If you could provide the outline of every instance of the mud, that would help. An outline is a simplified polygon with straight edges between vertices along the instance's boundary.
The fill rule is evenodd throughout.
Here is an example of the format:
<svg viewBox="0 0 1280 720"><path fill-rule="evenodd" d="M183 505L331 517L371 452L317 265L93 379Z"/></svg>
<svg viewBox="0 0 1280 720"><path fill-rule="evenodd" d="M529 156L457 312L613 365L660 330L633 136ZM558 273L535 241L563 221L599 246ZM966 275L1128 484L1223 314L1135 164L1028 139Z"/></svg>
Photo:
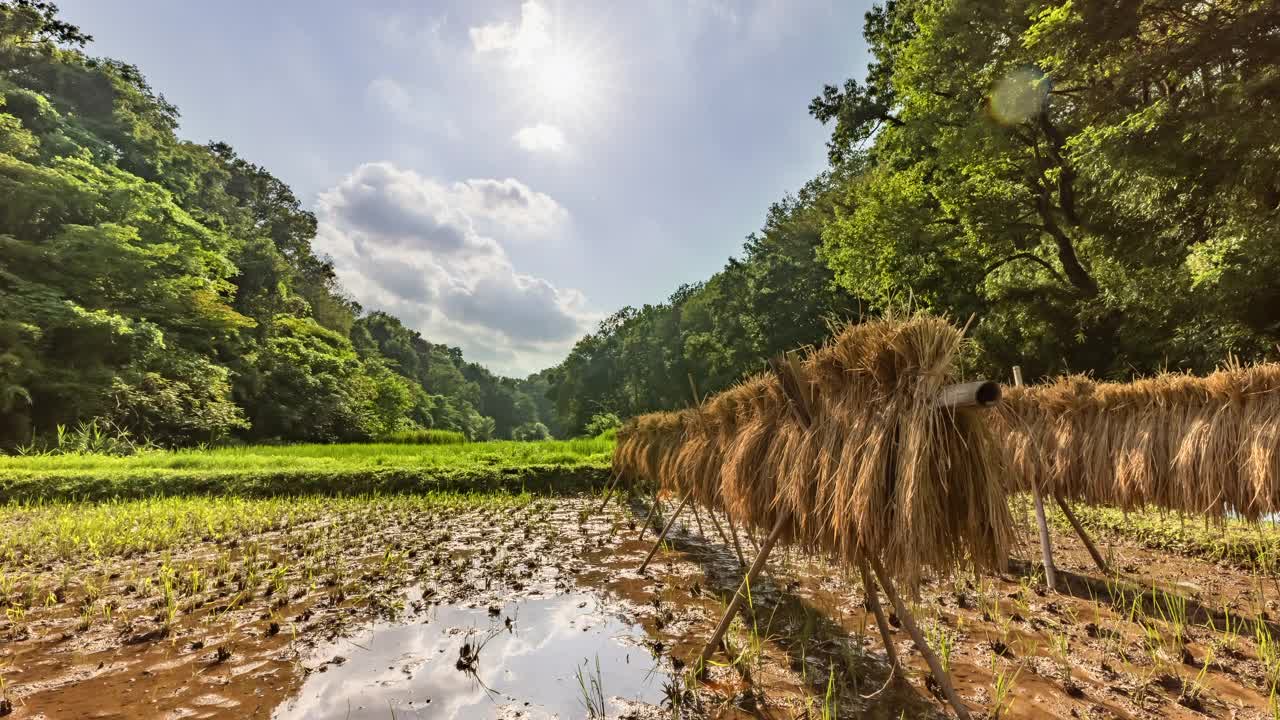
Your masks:
<svg viewBox="0 0 1280 720"><path fill-rule="evenodd" d="M0 623L0 671L16 718L78 718L587 717L601 701L609 717L823 717L947 717L919 653L901 628L892 636L907 673L890 673L874 622L863 608L861 585L849 569L778 550L721 652L700 680L686 666L709 634L743 569L705 513L684 519L645 574L635 572L655 536L638 537L645 508L638 503L600 511L597 498L555 498L512 511L478 510L445 514L335 517L237 540L233 546L201 544L164 556L147 555L72 568L79 578L64 599ZM1074 536L1054 534L1063 592L1048 592L1033 560L1039 549L1024 542L1003 577L977 577L965 572L927 584L913 604L917 620L949 664L957 689L975 714L1012 718L1271 718L1271 687L1280 673L1280 652L1269 646L1280 589L1276 581L1224 565L1149 550L1115 538L1100 539L1117 575L1100 573ZM205 568L210 581L184 594L172 619L155 588L135 587L164 566L178 579L191 568ZM110 616L87 623L76 599L97 582L96 593L117 603ZM740 532L743 551L749 561L756 540ZM56 577L68 569L54 565L41 571Z"/></svg>

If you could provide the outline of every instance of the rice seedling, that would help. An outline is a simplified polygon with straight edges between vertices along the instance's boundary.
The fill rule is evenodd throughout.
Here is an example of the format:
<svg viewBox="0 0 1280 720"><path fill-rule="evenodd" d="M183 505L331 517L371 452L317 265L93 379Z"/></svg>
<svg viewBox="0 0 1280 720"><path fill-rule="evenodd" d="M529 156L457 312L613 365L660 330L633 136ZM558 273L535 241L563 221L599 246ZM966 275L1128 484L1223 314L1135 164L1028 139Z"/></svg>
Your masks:
<svg viewBox="0 0 1280 720"><path fill-rule="evenodd" d="M175 626L179 608L172 573L167 572L162 575L161 581L163 604L162 626L165 635L171 634Z"/></svg>
<svg viewBox="0 0 1280 720"><path fill-rule="evenodd" d="M1011 669L1001 662L999 657L993 653L990 657L993 682L991 692L992 703L988 713L992 720L997 720L1012 707L1013 700L1012 694L1022 670L1021 664Z"/></svg>
<svg viewBox="0 0 1280 720"><path fill-rule="evenodd" d="M32 510L51 499L101 500L209 493L230 496L304 495L319 494L348 496L380 487L419 492L426 488L465 490L480 481L519 492L525 484L585 488L609 476L609 459L615 443L606 439L579 439L562 441L461 443L424 445L374 443L368 444L259 446L150 452L126 457L95 455L0 456L0 477L7 479L0 491L0 502L8 501L12 507L0 509L0 522L8 512ZM235 536L235 522L220 517L197 533L217 539ZM56 536L73 547L86 543L69 535ZM204 512L190 518L190 524L203 525ZM390 485L380 473L393 472L398 479Z"/></svg>
<svg viewBox="0 0 1280 720"><path fill-rule="evenodd" d="M1187 599L1176 593L1170 593L1159 590L1153 586L1154 605L1160 618L1170 630L1173 647L1180 649L1185 644L1188 621Z"/></svg>
<svg viewBox="0 0 1280 720"><path fill-rule="evenodd" d="M1189 679L1184 676L1180 676L1182 686L1179 697L1179 704L1199 710L1202 705L1202 698L1207 688L1205 682L1208 672L1214 658L1211 648L1203 660L1199 672L1193 677Z"/></svg>
<svg viewBox="0 0 1280 720"><path fill-rule="evenodd" d="M954 650L957 638L955 634L951 632L940 622L935 621L926 628L926 637L931 647L937 652L942 664L944 671L950 672L951 666L951 657Z"/></svg>
<svg viewBox="0 0 1280 720"><path fill-rule="evenodd" d="M603 720L607 715L607 705L603 689L603 681L598 654L595 659L594 672L591 668L588 661L584 659L583 664L577 668L576 673L580 696L580 700L589 718L593 720Z"/></svg>
<svg viewBox="0 0 1280 720"><path fill-rule="evenodd" d="M1051 633L1050 639L1051 643L1051 651L1058 666L1059 675L1061 680L1065 681L1069 680L1070 676L1071 661L1070 654L1071 647L1069 637L1064 633L1056 633Z"/></svg>
<svg viewBox="0 0 1280 720"><path fill-rule="evenodd" d="M1258 656L1264 667L1267 676L1273 685L1280 681L1280 645L1272 635L1270 631L1264 623L1255 623L1255 644Z"/></svg>
<svg viewBox="0 0 1280 720"><path fill-rule="evenodd" d="M823 720L836 720L839 716L839 703L838 686L836 682L836 677L834 669L830 669L828 675L828 679L825 692L821 706L819 717Z"/></svg>
<svg viewBox="0 0 1280 720"><path fill-rule="evenodd" d="M1235 628L1235 623L1233 623L1229 604L1223 603L1223 628L1218 637L1221 647L1232 653L1237 651L1239 640L1239 635ZM1211 631L1217 631L1212 626L1214 621L1210 618L1210 626Z"/></svg>

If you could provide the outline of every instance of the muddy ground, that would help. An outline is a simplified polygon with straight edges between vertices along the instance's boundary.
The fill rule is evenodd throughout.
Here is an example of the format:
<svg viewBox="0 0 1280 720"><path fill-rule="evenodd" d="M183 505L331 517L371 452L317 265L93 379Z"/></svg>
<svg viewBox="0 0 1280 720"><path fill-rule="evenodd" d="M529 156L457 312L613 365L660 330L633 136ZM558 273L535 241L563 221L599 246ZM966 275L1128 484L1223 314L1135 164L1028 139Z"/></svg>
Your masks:
<svg viewBox="0 0 1280 720"><path fill-rule="evenodd" d="M638 539L646 508L637 501L600 511L598 498L541 498L521 507L390 513L376 507L217 543L197 542L168 552L37 567L23 581L58 590L0 620L0 672L7 702L0 710L16 718L587 717L601 705L610 717L780 718L825 717L907 718L948 716L905 630L894 629L895 647L909 668L892 674L855 573L780 550L753 591L750 606L703 679L693 681L687 665L711 630L742 571L723 519L689 515L644 575L635 572L655 534ZM927 584L914 604L917 619L952 670L957 688L974 714L1018 718L1272 718L1272 687L1280 672L1280 627L1274 627L1280 583L1229 566L1148 550L1119 537L1098 538L1116 575L1100 573L1076 537L1054 532L1063 593L1047 593L1037 565L1038 547L1024 542L1005 577L956 576ZM739 545L749 561L755 540L743 533Z"/></svg>

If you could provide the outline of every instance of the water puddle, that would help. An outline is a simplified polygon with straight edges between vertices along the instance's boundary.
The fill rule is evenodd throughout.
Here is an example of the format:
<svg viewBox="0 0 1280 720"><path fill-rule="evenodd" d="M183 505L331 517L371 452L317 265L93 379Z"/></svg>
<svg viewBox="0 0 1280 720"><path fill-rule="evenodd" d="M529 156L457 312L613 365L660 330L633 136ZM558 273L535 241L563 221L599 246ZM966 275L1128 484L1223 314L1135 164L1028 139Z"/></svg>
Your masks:
<svg viewBox="0 0 1280 720"><path fill-rule="evenodd" d="M663 683L669 679L645 645L645 631L610 612L597 597L584 593L512 602L499 609L436 606L410 621L380 625L324 649L308 665L315 668L296 697L276 710L275 720L349 718L574 718L587 716L583 686L591 693L595 680L611 716L632 701L656 705L661 701Z"/></svg>

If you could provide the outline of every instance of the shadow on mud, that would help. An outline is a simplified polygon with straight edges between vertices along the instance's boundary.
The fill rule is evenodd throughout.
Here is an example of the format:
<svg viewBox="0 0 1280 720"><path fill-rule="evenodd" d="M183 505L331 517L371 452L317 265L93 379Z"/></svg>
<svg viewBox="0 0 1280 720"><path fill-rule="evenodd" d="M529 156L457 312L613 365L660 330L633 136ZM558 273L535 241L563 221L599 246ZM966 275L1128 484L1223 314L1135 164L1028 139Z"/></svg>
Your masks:
<svg viewBox="0 0 1280 720"><path fill-rule="evenodd" d="M1138 599L1146 616L1157 617L1170 612L1170 602L1185 607L1186 621L1196 625L1209 625L1224 631L1229 623L1236 633L1253 636L1259 626L1266 628L1272 636L1280 635L1280 623L1261 618L1238 615L1227 616L1221 609L1207 606L1193 598L1166 588L1141 585L1122 575L1107 577L1082 574L1056 567L1059 590L1074 597L1117 609L1123 614ZM1009 562L1009 575L1019 578L1044 577L1041 563L1013 557Z"/></svg>
<svg viewBox="0 0 1280 720"><path fill-rule="evenodd" d="M891 678L888 663L881 653L871 654L862 637L851 634L849 629L796 593L799 577L787 579L767 568L751 591L751 603L744 603L740 617L748 626L757 628L770 647L783 651L790 669L803 680L816 705L820 706L833 677L838 688L840 717L897 718L902 716L915 718L946 717L938 705L925 697L899 674ZM709 590L722 599L722 609L742 581L745 571L731 547L725 547L717 532L704 521L690 516L670 530L665 543L699 565ZM740 663L734 666L748 689L733 701L738 708L759 717L772 717L759 709L762 693L770 691L753 682L750 668ZM637 524L650 517L650 530L644 537L651 544L667 520L664 512L649 514L649 506L634 496L626 500ZM700 636L688 638L692 651L682 660L691 661L710 632L710 624ZM741 547L748 563L754 558L755 546L744 540ZM708 534L704 536L689 528L696 522L703 525ZM729 662L722 647L714 661L724 663ZM861 597L849 597L849 603L861 606Z"/></svg>

